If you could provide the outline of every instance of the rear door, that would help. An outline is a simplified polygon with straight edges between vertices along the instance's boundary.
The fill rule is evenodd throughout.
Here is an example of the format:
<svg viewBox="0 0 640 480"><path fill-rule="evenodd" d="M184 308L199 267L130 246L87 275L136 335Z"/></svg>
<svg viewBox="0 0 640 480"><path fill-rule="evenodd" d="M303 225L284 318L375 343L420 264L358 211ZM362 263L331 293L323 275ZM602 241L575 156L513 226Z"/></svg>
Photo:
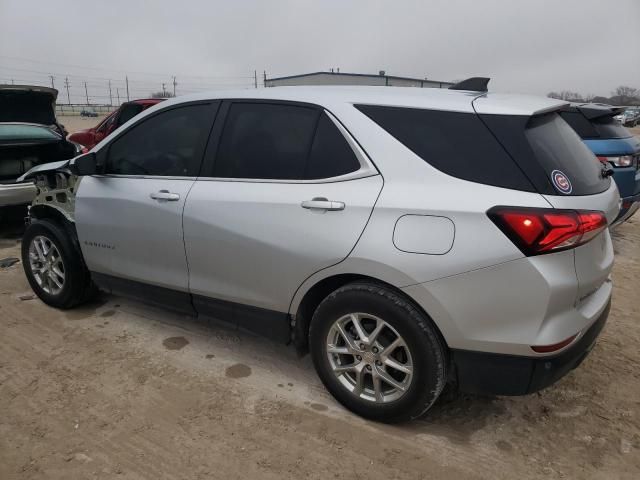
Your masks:
<svg viewBox="0 0 640 480"><path fill-rule="evenodd" d="M217 145L207 157L211 161L192 189L184 212L184 232L190 275L190 288L197 310L215 317L226 316L237 308L231 304L249 305L266 311L286 313L295 291L307 277L344 259L355 245L367 222L383 183L381 177L340 123L321 108L305 104L250 101L226 101L213 130ZM268 334L269 325L254 316L233 314L233 321L245 327ZM259 324L241 324L255 321Z"/></svg>

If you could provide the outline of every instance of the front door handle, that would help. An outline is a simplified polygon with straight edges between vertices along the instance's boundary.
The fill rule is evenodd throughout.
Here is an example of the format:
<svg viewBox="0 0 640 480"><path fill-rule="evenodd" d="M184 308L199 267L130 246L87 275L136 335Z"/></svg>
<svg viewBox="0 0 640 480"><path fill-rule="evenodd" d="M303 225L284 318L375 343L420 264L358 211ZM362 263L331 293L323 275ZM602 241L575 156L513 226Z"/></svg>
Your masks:
<svg viewBox="0 0 640 480"><path fill-rule="evenodd" d="M150 198L157 200L173 201L177 201L180 199L180 195L175 193L172 193L167 190L161 190L157 192L155 192L150 194Z"/></svg>
<svg viewBox="0 0 640 480"><path fill-rule="evenodd" d="M345 206L345 202L335 201L331 201L326 198L322 197L316 197L311 200L303 201L301 204L302 208L308 209L330 211L337 211L344 210Z"/></svg>

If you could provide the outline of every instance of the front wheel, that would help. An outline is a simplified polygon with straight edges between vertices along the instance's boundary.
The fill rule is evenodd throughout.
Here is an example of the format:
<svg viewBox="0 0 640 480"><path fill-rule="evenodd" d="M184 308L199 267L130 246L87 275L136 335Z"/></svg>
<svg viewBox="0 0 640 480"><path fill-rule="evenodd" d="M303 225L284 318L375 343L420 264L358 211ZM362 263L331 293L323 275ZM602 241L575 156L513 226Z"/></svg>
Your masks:
<svg viewBox="0 0 640 480"><path fill-rule="evenodd" d="M363 417L386 422L397 422L419 417L435 402L445 385L447 357L444 343L432 322L409 301L400 294L382 285L366 282L358 282L341 287L326 298L318 307L312 318L309 334L310 351L318 374L326 387L340 403Z"/></svg>
<svg viewBox="0 0 640 480"><path fill-rule="evenodd" d="M85 267L79 250L70 238L70 233L62 226L55 222L47 220L38 220L28 226L23 237L21 250L23 266L29 284L38 297L46 304L63 309L68 309L88 299L95 289L91 283L89 274Z"/></svg>

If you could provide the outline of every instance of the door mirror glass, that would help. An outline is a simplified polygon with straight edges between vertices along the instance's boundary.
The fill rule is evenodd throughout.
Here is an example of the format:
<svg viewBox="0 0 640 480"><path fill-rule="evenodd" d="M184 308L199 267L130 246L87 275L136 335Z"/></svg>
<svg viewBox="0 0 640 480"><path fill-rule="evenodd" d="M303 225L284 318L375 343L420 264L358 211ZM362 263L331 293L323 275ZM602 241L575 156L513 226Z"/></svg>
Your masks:
<svg viewBox="0 0 640 480"><path fill-rule="evenodd" d="M79 156L72 159L69 165L69 168L74 175L83 176L96 174L97 170L96 160L96 156L94 152L90 152Z"/></svg>

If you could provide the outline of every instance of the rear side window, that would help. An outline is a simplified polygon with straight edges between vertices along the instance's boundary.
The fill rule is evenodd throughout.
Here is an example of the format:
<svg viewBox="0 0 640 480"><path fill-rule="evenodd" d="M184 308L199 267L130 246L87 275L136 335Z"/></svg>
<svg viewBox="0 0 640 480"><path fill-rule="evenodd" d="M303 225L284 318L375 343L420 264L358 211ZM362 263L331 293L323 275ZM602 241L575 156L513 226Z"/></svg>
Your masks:
<svg viewBox="0 0 640 480"><path fill-rule="evenodd" d="M551 178L557 191L564 194L588 195L602 192L608 188L610 180L602 176L602 165L569 125L556 113L534 117L530 120L525 130L525 136L538 162ZM563 191L563 185L558 186L557 179L554 183L554 172L559 172L571 183Z"/></svg>
<svg viewBox="0 0 640 480"><path fill-rule="evenodd" d="M252 103L241 102L230 105L216 157L213 176L225 178L299 180L329 178L342 175L359 169L360 165L351 148L341 133L325 113L316 108L284 104Z"/></svg>
<svg viewBox="0 0 640 480"><path fill-rule="evenodd" d="M423 160L444 173L462 179L478 183L525 191L535 191L533 186L476 114L419 109L362 105L356 107Z"/></svg>
<svg viewBox="0 0 640 480"><path fill-rule="evenodd" d="M106 174L165 176L198 176L205 145L212 125L212 109L210 105L191 105L163 111L133 126L113 141L109 148L106 164Z"/></svg>

